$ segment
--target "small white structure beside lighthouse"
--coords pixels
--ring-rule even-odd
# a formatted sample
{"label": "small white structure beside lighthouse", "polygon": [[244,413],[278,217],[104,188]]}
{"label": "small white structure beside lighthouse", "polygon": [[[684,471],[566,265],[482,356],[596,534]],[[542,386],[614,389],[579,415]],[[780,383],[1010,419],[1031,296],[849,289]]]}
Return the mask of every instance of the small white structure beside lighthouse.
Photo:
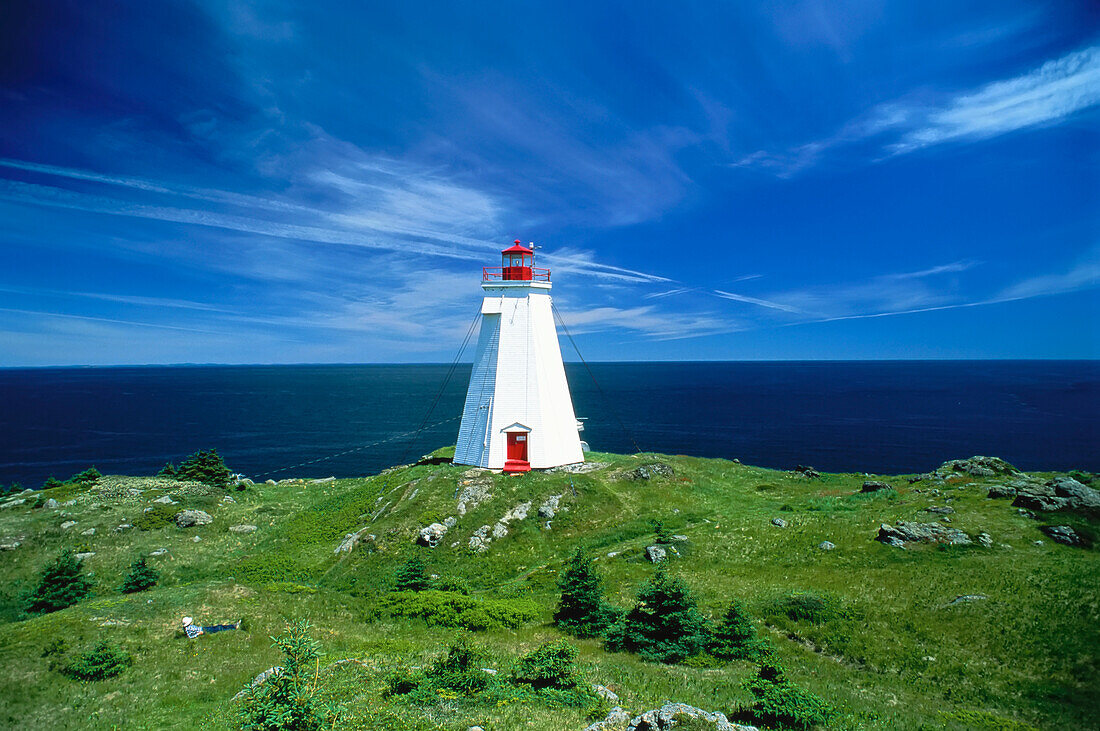
{"label": "small white structure beside lighthouse", "polygon": [[583,462],[583,452],[554,323],[551,303],[549,270],[533,268],[533,250],[517,242],[502,252],[502,268],[484,268],[482,286],[485,294],[481,311],[480,332],[458,437],[454,463],[518,472]]}

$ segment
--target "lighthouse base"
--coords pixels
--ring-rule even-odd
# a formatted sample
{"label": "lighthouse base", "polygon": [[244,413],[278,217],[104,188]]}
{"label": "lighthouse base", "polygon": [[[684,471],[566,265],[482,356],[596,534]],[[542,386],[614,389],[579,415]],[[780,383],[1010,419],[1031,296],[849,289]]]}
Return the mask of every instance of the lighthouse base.
{"label": "lighthouse base", "polygon": [[531,466],[529,462],[525,460],[509,459],[504,463],[503,471],[505,474],[529,472],[531,470]]}

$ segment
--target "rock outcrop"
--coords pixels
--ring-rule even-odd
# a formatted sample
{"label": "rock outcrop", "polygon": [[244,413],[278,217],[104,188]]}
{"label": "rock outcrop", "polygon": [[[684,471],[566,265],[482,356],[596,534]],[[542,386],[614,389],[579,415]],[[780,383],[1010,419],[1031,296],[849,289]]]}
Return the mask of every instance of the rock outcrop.
{"label": "rock outcrop", "polygon": [[1018,493],[1018,488],[1004,485],[992,485],[987,492],[987,497],[993,499],[1015,499]]}
{"label": "rock outcrop", "polygon": [[435,548],[439,543],[448,530],[447,526],[441,523],[433,523],[424,527],[419,530],[417,541],[420,545],[426,546],[430,548]]}
{"label": "rock outcrop", "polygon": [[1066,500],[1068,509],[1079,510],[1100,510],[1100,492],[1079,482],[1071,477],[1066,476],[1054,478],[1046,484],[1053,489],[1055,495]]}
{"label": "rock outcrop", "polygon": [[181,528],[206,525],[212,523],[213,517],[204,511],[198,510],[184,510],[176,514],[175,519],[176,524]]}
{"label": "rock outcrop", "polygon": [[658,477],[669,478],[673,477],[675,473],[672,467],[666,464],[657,462],[643,465],[627,472],[622,476],[626,479],[634,481],[645,480],[649,480]]}
{"label": "rock outcrop", "polygon": [[964,532],[958,529],[945,526],[939,523],[918,523],[899,521],[893,526],[885,523],[881,525],[876,540],[891,545],[904,548],[904,544],[911,542],[930,543],[934,542],[952,545],[968,545],[972,543],[970,537]]}
{"label": "rock outcrop", "polygon": [[683,721],[690,721],[694,729],[708,723],[715,731],[757,731],[756,727],[738,725],[730,722],[722,712],[710,712],[683,703],[667,703],[660,708],[648,711],[630,720],[627,731],[670,731],[683,725]]}
{"label": "rock outcrop", "polygon": [[886,482],[874,480],[868,480],[863,482],[860,492],[865,493],[871,493],[886,490],[894,489],[893,486]]}
{"label": "rock outcrop", "polygon": [[974,456],[969,458],[952,460],[945,462],[938,468],[937,472],[951,472],[968,474],[977,477],[990,477],[1008,474],[1012,475],[1020,473],[1015,467],[999,458],[983,456]]}
{"label": "rock outcrop", "polygon": [[1079,546],[1083,547],[1088,545],[1088,541],[1071,527],[1061,525],[1059,526],[1042,526],[1038,529],[1054,541],[1069,546]]}
{"label": "rock outcrop", "polygon": [[[345,553],[349,553],[354,550],[361,540],[364,540],[364,535],[370,526],[366,526],[354,533],[345,534],[345,538],[334,550],[334,554]],[[372,535],[366,535],[365,540],[373,540],[376,538]]]}

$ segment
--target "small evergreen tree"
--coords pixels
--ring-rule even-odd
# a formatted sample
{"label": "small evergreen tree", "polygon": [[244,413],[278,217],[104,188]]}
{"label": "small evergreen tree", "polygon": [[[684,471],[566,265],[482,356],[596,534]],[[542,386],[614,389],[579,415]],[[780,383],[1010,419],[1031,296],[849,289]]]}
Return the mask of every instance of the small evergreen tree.
{"label": "small evergreen tree", "polygon": [[143,591],[155,586],[160,577],[159,572],[154,568],[147,565],[145,557],[140,557],[133,562],[121,588],[122,593],[134,593]]}
{"label": "small evergreen tree", "polygon": [[76,558],[72,551],[68,549],[42,569],[37,587],[27,596],[27,608],[29,612],[42,613],[52,612],[71,606],[87,596],[91,591],[92,582],[83,572],[82,561]]}
{"label": "small evergreen tree", "polygon": [[408,559],[396,572],[394,578],[395,591],[412,591],[417,592],[425,590],[429,587],[430,582],[426,572],[426,564],[418,552]]}
{"label": "small evergreen tree", "polygon": [[85,470],[72,476],[68,482],[81,486],[90,486],[95,484],[103,475],[93,466]]}
{"label": "small evergreen tree", "polygon": [[772,658],[762,662],[757,675],[744,684],[755,700],[746,710],[753,719],[760,723],[784,728],[807,729],[827,723],[834,713],[829,704],[812,692],[799,688],[786,678],[783,668]]}
{"label": "small evergreen tree", "polygon": [[231,473],[215,449],[200,451],[186,458],[181,464],[178,470],[178,479],[183,480],[188,480],[200,482],[215,487],[225,487],[230,479]]}
{"label": "small evergreen tree", "polygon": [[671,534],[660,519],[655,519],[651,521],[655,535],[655,543],[659,545],[668,545],[672,543],[672,539]]}
{"label": "small evergreen tree", "polygon": [[287,625],[286,631],[274,640],[274,646],[282,651],[285,657],[281,671],[248,690],[239,713],[240,727],[246,731],[312,731],[324,728],[333,714],[332,709],[319,700],[319,682],[316,664],[321,654],[319,644],[310,637],[308,621],[300,621]]}
{"label": "small evergreen tree", "polygon": [[53,488],[60,487],[64,485],[64,483],[52,476],[50,476],[43,485],[42,489],[48,489]]}
{"label": "small evergreen tree", "polygon": [[681,579],[669,577],[666,565],[660,564],[654,578],[643,583],[638,592],[636,605],[608,632],[606,645],[610,651],[635,651],[643,660],[674,663],[699,654],[706,646],[709,640],[708,622],[700,613],[687,585]]}
{"label": "small evergreen tree", "polygon": [[557,610],[554,615],[555,622],[563,630],[577,637],[591,637],[603,634],[615,617],[615,610],[606,604],[603,598],[602,580],[595,570],[592,560],[581,548],[574,553],[569,565],[559,578],[558,585],[561,593]]}
{"label": "small evergreen tree", "polygon": [[730,603],[719,625],[714,629],[709,649],[710,654],[722,660],[732,660],[739,659],[754,660],[767,653],[767,643],[759,637],[754,624],[740,601],[735,600]]}
{"label": "small evergreen tree", "polygon": [[168,462],[158,473],[156,476],[159,477],[171,479],[177,479],[179,475],[178,470],[172,462]]}
{"label": "small evergreen tree", "polygon": [[61,667],[61,672],[72,679],[84,681],[92,681],[101,680],[116,676],[132,664],[132,657],[116,644],[101,639],[93,649],[78,656],[70,662]]}

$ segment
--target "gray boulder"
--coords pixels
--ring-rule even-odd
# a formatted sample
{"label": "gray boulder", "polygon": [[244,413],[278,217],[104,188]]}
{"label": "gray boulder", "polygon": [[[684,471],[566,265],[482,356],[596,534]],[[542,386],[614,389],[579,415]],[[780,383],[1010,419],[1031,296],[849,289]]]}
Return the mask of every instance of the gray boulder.
{"label": "gray boulder", "polygon": [[441,523],[431,523],[433,524],[421,528],[418,534],[417,542],[422,545],[432,548],[436,547],[448,530],[447,526]]}
{"label": "gray boulder", "polygon": [[638,467],[625,473],[624,477],[629,480],[635,481],[644,480],[649,480],[658,477],[668,478],[673,477],[675,473],[672,467],[663,463],[650,463]]}
{"label": "gray boulder", "polygon": [[55,509],[59,508],[59,504],[57,500],[53,498],[49,498],[44,502],[44,507],[48,509]]}
{"label": "gray boulder", "polygon": [[260,685],[270,678],[279,674],[284,670],[281,666],[275,666],[258,674],[251,682],[250,684],[235,695],[232,700],[236,701],[243,697],[246,693]]}
{"label": "gray boulder", "polygon": [[538,509],[538,516],[544,519],[553,519],[558,511],[562,494],[554,495],[547,498]]}
{"label": "gray boulder", "polygon": [[776,518],[771,519],[771,524],[777,527],[784,528],[788,526],[787,521],[778,517],[774,517]]}
{"label": "gray boulder", "polygon": [[161,497],[156,499],[150,502],[161,504],[172,505],[177,504],[177,501],[173,500],[169,495],[165,495]]}
{"label": "gray boulder", "polygon": [[914,542],[927,543],[942,543],[952,545],[968,545],[972,543],[970,537],[961,530],[945,526],[939,523],[916,523],[899,521],[893,526],[886,524],[881,525],[876,540],[896,546]]}
{"label": "gray boulder", "polygon": [[827,551],[835,550],[835,544],[829,541],[824,541],[818,545],[819,549]]}
{"label": "gray boulder", "polygon": [[488,550],[491,540],[490,533],[492,529],[490,525],[483,525],[472,534],[468,542],[468,547],[473,550],[479,553],[483,553]]}
{"label": "gray boulder", "polygon": [[204,511],[198,510],[184,510],[176,514],[175,519],[176,524],[182,528],[205,525],[210,524],[213,520],[212,516]]}
{"label": "gray boulder", "polygon": [[619,700],[619,696],[615,693],[605,686],[598,684],[593,684],[591,687],[594,693],[600,698],[610,704],[617,704]]}
{"label": "gray boulder", "polygon": [[1047,483],[1054,491],[1055,495],[1067,500],[1067,507],[1079,510],[1083,509],[1092,510],[1100,509],[1100,492],[1079,482],[1071,477],[1064,476],[1055,478]]}
{"label": "gray boulder", "polygon": [[954,507],[946,506],[931,506],[927,508],[926,507],[925,512],[942,515],[950,515],[955,513]]}
{"label": "gray boulder", "polygon": [[95,552],[83,552],[79,553],[76,553],[75,556],[77,559],[82,561],[90,558],[96,555]]}
{"label": "gray boulder", "polygon": [[1030,486],[1026,489],[1020,489],[1016,498],[1011,506],[1032,510],[1047,511],[1056,511],[1066,508],[1069,504],[1069,499],[1057,496],[1051,486]]}
{"label": "gray boulder", "polygon": [[987,492],[987,498],[998,499],[1013,499],[1017,496],[1018,492],[1017,488],[1004,485],[992,485]]}
{"label": "gray boulder", "polygon": [[1042,526],[1038,529],[1054,541],[1069,546],[1079,546],[1083,547],[1088,545],[1086,539],[1079,534],[1071,527],[1062,525],[1063,526]]}
{"label": "gray boulder", "polygon": [[76,525],[76,521],[69,520],[61,523],[60,528],[63,529],[68,529]]}
{"label": "gray boulder", "polygon": [[869,493],[893,489],[893,486],[885,482],[872,480],[868,480],[863,482],[860,492],[865,493]]}
{"label": "gray boulder", "polygon": [[937,471],[963,473],[978,477],[989,477],[1001,474],[1016,474],[1020,473],[1015,467],[999,458],[983,456],[974,456],[969,458],[952,460],[944,463]]}
{"label": "gray boulder", "polygon": [[[334,554],[345,553],[349,553],[353,551],[360,541],[364,539],[364,535],[370,526],[362,528],[354,533],[345,534],[345,538],[334,550]],[[366,535],[365,540],[374,540],[374,535]]]}
{"label": "gray boulder", "polygon": [[251,533],[257,531],[257,526],[253,525],[247,525],[243,524],[228,527],[230,532],[245,534]]}
{"label": "gray boulder", "polygon": [[595,722],[586,727],[584,731],[624,731],[631,721],[630,715],[620,707],[614,706],[603,720]]}
{"label": "gray boulder", "polygon": [[988,548],[992,548],[993,544],[993,540],[990,534],[983,532],[978,534],[977,538],[977,542],[982,546]]}
{"label": "gray boulder", "polygon": [[669,731],[683,725],[683,721],[690,722],[695,729],[707,723],[718,731],[758,731],[753,727],[743,726],[731,723],[722,712],[710,712],[681,703],[667,703],[660,708],[648,711],[632,719],[626,731]]}
{"label": "gray boulder", "polygon": [[457,523],[457,518],[453,516],[450,516],[444,520],[443,523],[448,529],[454,528]]}
{"label": "gray boulder", "polygon": [[646,557],[650,562],[657,563],[667,560],[667,552],[664,546],[653,545],[646,547],[645,551]]}

